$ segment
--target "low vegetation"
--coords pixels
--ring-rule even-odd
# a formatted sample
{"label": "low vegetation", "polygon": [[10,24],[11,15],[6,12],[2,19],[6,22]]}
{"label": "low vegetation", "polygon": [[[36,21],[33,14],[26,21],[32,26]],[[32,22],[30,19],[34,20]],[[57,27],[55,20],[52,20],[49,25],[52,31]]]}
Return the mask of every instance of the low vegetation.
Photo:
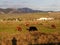
{"label": "low vegetation", "polygon": [[[44,13],[25,13],[23,14],[0,14],[0,20],[5,19],[5,21],[0,21],[0,44],[2,45],[6,45],[4,44],[8,45],[12,45],[12,42],[11,41],[13,37],[15,37],[17,41],[17,45],[22,45],[35,44],[41,44],[54,43],[59,43],[60,41],[60,16],[59,18],[60,14],[60,13],[50,13],[52,14]],[[53,17],[54,19],[55,20],[43,21],[37,21],[36,19],[41,17]],[[36,32],[34,31],[30,32],[27,30],[30,26],[34,26],[39,30]],[[21,18],[21,20],[19,21],[8,21],[10,20],[6,21],[6,19],[10,19],[8,18],[12,19],[15,18],[13,19]],[[18,31],[17,27],[20,26],[21,27],[21,31]]]}

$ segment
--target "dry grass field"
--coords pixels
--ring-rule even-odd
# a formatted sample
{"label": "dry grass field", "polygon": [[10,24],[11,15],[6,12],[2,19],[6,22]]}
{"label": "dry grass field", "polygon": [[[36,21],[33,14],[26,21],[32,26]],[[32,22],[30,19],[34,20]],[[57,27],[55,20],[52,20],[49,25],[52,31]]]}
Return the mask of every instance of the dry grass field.
{"label": "dry grass field", "polygon": [[[56,12],[48,13],[44,12],[46,13],[28,13],[14,14],[0,14],[0,20],[5,19],[5,20],[9,18],[21,18],[21,21],[0,21],[0,45],[12,45],[11,41],[13,37],[17,37],[15,38],[19,41],[17,41],[17,45],[22,45],[35,44],[36,43],[37,44],[41,44],[54,43],[59,43],[60,41],[60,12]],[[55,20],[43,21],[37,21],[36,19],[40,18],[41,17],[53,17],[54,19]],[[34,32],[30,32],[26,29],[30,26],[33,26],[37,27],[38,31],[36,32],[32,31]],[[22,30],[21,32],[16,29],[16,28],[18,25],[21,26]],[[56,28],[54,28],[51,26],[52,24],[55,25]],[[29,23],[29,26],[28,27],[24,24]]]}

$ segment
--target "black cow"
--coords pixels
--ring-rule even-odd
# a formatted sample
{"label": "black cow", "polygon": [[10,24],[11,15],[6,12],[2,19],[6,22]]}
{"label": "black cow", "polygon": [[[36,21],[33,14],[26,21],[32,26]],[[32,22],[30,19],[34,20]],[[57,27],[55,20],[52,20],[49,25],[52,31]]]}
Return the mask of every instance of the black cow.
{"label": "black cow", "polygon": [[32,27],[29,27],[28,31],[38,31],[38,29],[34,26],[30,26]]}

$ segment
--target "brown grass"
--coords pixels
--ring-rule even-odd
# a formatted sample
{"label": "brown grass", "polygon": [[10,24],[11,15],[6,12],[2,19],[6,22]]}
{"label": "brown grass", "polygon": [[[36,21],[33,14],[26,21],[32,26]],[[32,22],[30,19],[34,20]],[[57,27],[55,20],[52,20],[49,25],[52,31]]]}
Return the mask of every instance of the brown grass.
{"label": "brown grass", "polygon": [[[36,31],[38,32],[35,31],[33,32],[29,32],[25,33],[25,34],[21,32],[16,34],[12,34],[10,35],[7,33],[0,33],[2,36],[3,37],[0,41],[2,45],[7,45],[5,44],[11,45],[13,43],[11,41],[13,37],[15,37],[17,41],[17,43],[18,45],[22,45],[35,44],[43,44],[52,43],[56,43],[60,42],[60,34],[58,32],[47,34],[49,33],[43,33]],[[4,34],[5,34],[5,35],[4,36]]]}

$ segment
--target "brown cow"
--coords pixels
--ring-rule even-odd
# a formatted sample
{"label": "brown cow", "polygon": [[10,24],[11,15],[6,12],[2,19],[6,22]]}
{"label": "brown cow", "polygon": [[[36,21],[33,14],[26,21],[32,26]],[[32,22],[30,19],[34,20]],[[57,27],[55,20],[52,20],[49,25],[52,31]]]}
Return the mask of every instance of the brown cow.
{"label": "brown cow", "polygon": [[52,24],[51,26],[52,28],[56,28],[55,24]]}
{"label": "brown cow", "polygon": [[30,23],[29,22],[25,22],[25,26],[29,27]]}
{"label": "brown cow", "polygon": [[25,26],[29,26],[29,23],[26,23]]}
{"label": "brown cow", "polygon": [[19,26],[17,26],[17,30],[20,31],[22,31],[22,28]]}

